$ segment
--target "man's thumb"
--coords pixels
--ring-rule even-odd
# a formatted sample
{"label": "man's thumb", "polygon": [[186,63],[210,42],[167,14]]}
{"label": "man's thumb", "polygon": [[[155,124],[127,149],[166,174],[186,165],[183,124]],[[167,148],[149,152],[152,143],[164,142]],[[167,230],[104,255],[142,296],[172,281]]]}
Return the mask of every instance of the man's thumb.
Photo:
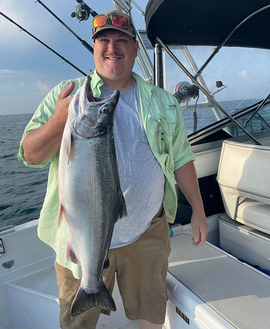
{"label": "man's thumb", "polygon": [[63,99],[69,96],[73,90],[75,86],[75,83],[73,81],[66,87],[65,87],[59,95],[59,98]]}

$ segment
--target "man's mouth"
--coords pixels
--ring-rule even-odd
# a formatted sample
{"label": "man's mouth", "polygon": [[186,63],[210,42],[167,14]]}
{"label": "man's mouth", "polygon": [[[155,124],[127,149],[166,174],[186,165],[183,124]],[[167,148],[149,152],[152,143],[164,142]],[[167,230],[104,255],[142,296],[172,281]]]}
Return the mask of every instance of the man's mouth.
{"label": "man's mouth", "polygon": [[104,58],[111,60],[117,60],[121,59],[121,56],[117,56],[113,55],[115,56],[107,56]]}

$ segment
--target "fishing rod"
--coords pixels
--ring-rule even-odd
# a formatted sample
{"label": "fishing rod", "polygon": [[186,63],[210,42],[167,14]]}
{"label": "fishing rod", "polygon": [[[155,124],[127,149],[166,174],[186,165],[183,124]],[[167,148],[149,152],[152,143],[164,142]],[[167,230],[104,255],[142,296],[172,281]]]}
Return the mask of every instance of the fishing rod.
{"label": "fishing rod", "polygon": [[17,26],[19,29],[23,31],[29,35],[37,41],[47,48],[63,60],[77,70],[82,74],[86,76],[87,74],[82,71],[61,55],[47,45],[43,42],[28,31],[14,21],[10,18],[1,12],[0,11],[0,15],[1,15],[8,20],[13,24]]}
{"label": "fishing rod", "polygon": [[76,17],[79,21],[79,22],[87,20],[90,16],[91,15],[94,17],[98,15],[98,13],[97,13],[93,10],[82,0],[76,0],[78,4],[76,7],[76,8],[75,12],[72,12],[71,15],[72,18]]}
{"label": "fishing rod", "polygon": [[[86,41],[82,39],[71,29],[55,14],[40,0],[36,0],[36,2],[38,2],[40,4],[53,16],[71,33],[78,39],[85,48],[93,54],[93,49]],[[94,15],[94,12],[96,16],[97,15],[93,10],[91,14]]]}

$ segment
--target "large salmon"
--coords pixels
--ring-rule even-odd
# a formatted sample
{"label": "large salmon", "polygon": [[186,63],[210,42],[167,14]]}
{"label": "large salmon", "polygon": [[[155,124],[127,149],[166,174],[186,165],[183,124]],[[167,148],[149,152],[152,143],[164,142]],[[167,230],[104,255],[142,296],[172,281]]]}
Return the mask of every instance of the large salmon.
{"label": "large salmon", "polygon": [[68,116],[62,139],[60,150],[58,182],[59,180],[59,197],[60,201],[59,224],[63,218],[66,223],[69,239],[67,250],[68,259],[82,266],[82,280],[70,311],[72,315],[80,314],[93,307],[98,307],[104,310],[116,310],[114,301],[104,284],[102,278],[102,270],[108,266],[107,254],[110,244],[115,222],[127,214],[125,201],[121,190],[113,134],[113,124],[116,107],[119,97],[119,92],[115,91],[112,95],[104,98],[93,98],[90,85],[91,79],[88,75],[84,84],[77,92],[69,105]]}

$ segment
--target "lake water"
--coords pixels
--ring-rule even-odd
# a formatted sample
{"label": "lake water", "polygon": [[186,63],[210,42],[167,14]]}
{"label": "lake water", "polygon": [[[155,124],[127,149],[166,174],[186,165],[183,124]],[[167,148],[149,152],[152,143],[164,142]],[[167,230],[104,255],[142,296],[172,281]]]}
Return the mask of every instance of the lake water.
{"label": "lake water", "polygon": [[[25,127],[31,118],[32,114],[22,114],[18,115],[4,115],[0,116],[1,145],[0,162],[0,175],[1,179],[0,184],[0,228],[10,225],[18,225],[33,220],[38,219],[43,202],[46,190],[47,180],[49,165],[44,168],[40,169],[25,167],[23,163],[17,159],[17,155],[19,147],[19,143]],[[198,111],[198,130],[206,125],[216,121],[213,113],[211,109],[202,109]],[[191,133],[193,128],[193,111],[184,111],[183,114],[187,133]],[[231,102],[226,102],[222,105],[229,113],[235,105]]]}
{"label": "lake water", "polygon": [[38,218],[45,194],[49,166],[41,169],[37,169],[25,167],[23,163],[17,159],[17,155],[19,148],[19,143],[25,127],[33,114],[21,114],[19,115],[4,115],[0,116],[1,145],[0,166],[0,175],[1,179],[0,188],[0,228],[10,225],[18,225]]}

